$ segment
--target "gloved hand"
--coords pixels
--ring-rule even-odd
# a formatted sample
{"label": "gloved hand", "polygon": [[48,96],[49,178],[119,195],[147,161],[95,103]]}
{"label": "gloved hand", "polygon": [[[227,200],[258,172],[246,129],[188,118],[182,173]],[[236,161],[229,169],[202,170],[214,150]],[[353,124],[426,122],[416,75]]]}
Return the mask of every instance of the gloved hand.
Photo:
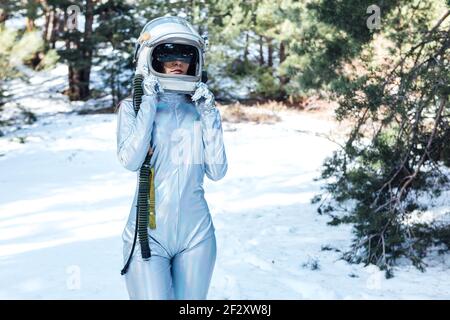
{"label": "gloved hand", "polygon": [[154,95],[159,93],[163,93],[164,91],[157,77],[152,74],[148,73],[148,74],[144,76],[144,79],[142,83],[144,95]]}
{"label": "gloved hand", "polygon": [[[197,108],[200,114],[207,114],[211,112],[215,109],[216,109],[215,103],[215,99],[213,93],[211,92],[206,84],[202,82],[198,82],[196,85],[196,90],[192,96],[191,98],[193,102],[194,101]],[[204,102],[202,101],[204,98]]]}
{"label": "gloved hand", "polygon": [[164,91],[157,77],[150,73],[150,69],[148,63],[147,56],[149,52],[149,47],[144,47],[142,51],[139,55],[138,62],[137,60],[136,74],[140,74],[144,76],[144,79],[142,84],[143,90],[144,95],[154,95],[158,93],[163,93]]}

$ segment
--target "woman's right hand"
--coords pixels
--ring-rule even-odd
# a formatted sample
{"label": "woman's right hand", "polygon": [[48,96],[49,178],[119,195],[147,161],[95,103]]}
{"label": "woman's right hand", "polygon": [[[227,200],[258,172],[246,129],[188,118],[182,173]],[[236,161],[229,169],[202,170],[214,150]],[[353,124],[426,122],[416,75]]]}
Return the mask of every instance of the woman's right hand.
{"label": "woman's right hand", "polygon": [[144,95],[155,95],[159,93],[163,93],[164,91],[161,84],[156,76],[148,72],[148,74],[144,76],[144,79],[142,83]]}
{"label": "woman's right hand", "polygon": [[144,47],[139,55],[138,62],[137,60],[136,74],[140,74],[143,75],[144,79],[142,84],[143,90],[144,95],[155,95],[158,93],[163,93],[164,91],[157,77],[150,73],[150,69],[148,63],[147,57],[149,53],[149,47]]}

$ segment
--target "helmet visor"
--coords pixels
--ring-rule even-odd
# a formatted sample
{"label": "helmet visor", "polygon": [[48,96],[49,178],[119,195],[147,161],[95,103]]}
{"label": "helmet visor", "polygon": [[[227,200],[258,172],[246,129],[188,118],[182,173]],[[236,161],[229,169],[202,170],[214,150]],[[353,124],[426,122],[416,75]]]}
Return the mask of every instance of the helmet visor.
{"label": "helmet visor", "polygon": [[161,44],[156,47],[153,52],[153,58],[161,63],[175,61],[181,61],[186,63],[190,63],[196,60],[197,50],[194,46],[182,44],[167,43]]}

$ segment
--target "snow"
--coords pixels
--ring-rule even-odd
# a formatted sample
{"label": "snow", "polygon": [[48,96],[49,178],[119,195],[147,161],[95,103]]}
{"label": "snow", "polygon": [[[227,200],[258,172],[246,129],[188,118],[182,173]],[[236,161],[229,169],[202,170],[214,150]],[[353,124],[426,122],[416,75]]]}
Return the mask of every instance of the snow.
{"label": "snow", "polygon": [[[352,238],[351,225],[328,226],[329,218],[316,213],[317,204],[311,204],[310,200],[319,190],[321,182],[313,180],[319,175],[321,163],[337,146],[323,136],[337,131],[335,122],[305,112],[279,111],[283,121],[275,124],[231,123],[224,122],[224,136],[229,164],[227,175],[216,183],[205,178],[205,193],[216,229],[217,245],[217,258],[209,292],[208,299],[450,299],[449,255],[435,256],[424,274],[408,264],[394,269],[395,278],[387,279],[377,267],[350,264],[338,258],[349,247]],[[116,114],[78,115],[73,111],[83,107],[80,103],[71,103],[58,91],[65,87],[65,70],[59,66],[51,71],[34,75],[27,87],[17,79],[10,89],[20,98],[16,101],[37,114],[38,121],[30,125],[23,125],[20,130],[6,131],[0,142],[0,299],[128,299],[124,278],[119,274],[122,267],[122,231],[127,219],[135,188],[135,172],[128,171],[119,164],[116,155]],[[448,201],[440,204],[439,210],[450,207]],[[19,137],[24,137],[26,143],[20,143]],[[14,109],[12,102],[6,109]]]}

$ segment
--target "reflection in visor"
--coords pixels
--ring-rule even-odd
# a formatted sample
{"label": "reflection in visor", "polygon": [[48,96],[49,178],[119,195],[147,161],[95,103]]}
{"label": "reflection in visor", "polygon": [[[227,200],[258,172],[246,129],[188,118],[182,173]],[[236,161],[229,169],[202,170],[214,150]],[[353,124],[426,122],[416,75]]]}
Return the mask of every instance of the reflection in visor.
{"label": "reflection in visor", "polygon": [[157,61],[161,62],[178,61],[182,61],[186,63],[190,63],[196,56],[196,48],[190,45],[167,43],[159,45],[155,48],[153,52],[153,56]]}
{"label": "reflection in visor", "polygon": [[161,55],[157,57],[158,61],[162,62],[181,61],[186,63],[190,63],[192,59],[192,56],[179,55],[175,54],[168,54],[164,55]]}

